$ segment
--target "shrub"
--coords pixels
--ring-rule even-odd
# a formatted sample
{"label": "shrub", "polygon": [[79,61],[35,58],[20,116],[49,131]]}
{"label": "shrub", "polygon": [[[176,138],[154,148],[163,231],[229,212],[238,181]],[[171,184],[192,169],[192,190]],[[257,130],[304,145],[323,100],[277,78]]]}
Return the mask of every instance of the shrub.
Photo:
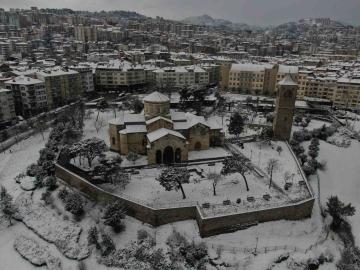
{"label": "shrub", "polygon": [[50,176],[46,177],[43,181],[43,185],[49,190],[51,190],[51,191],[56,189],[57,187],[57,180],[55,176]]}
{"label": "shrub", "polygon": [[79,194],[74,193],[70,193],[66,198],[65,205],[65,210],[69,211],[71,213],[76,216],[80,216],[83,212],[83,201]]}
{"label": "shrub", "polygon": [[63,202],[65,202],[69,194],[69,192],[65,187],[63,188],[59,191],[58,196]]}
{"label": "shrub", "polygon": [[116,249],[115,245],[113,241],[110,236],[104,233],[101,238],[102,238],[101,247],[102,245],[102,256],[106,256],[108,255]]}

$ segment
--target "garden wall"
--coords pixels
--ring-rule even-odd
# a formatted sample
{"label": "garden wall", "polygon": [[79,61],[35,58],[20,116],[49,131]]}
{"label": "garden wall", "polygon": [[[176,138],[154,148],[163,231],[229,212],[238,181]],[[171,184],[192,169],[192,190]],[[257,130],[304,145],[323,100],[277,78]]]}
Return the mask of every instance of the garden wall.
{"label": "garden wall", "polygon": [[86,194],[93,199],[100,202],[104,202],[116,200],[120,200],[124,205],[127,210],[127,214],[143,222],[156,226],[179,221],[191,219],[195,219],[199,226],[200,236],[205,237],[228,232],[233,228],[239,225],[278,220],[283,219],[294,220],[303,219],[311,216],[314,200],[313,196],[307,200],[295,204],[248,212],[244,212],[239,214],[232,214],[220,216],[208,217],[203,217],[201,213],[201,208],[195,203],[189,205],[176,207],[156,208],[148,206],[143,202],[124,196],[119,196],[105,191],[89,182],[85,179],[69,170],[57,163],[55,167],[56,176],[73,187]]}

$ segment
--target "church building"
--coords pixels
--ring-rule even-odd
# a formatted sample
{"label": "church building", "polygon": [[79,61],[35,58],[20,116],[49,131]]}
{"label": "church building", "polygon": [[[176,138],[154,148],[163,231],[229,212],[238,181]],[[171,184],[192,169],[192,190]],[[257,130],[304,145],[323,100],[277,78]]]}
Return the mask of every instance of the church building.
{"label": "church building", "polygon": [[188,160],[188,152],[206,150],[212,147],[224,145],[224,133],[221,126],[214,118],[205,119],[203,116],[197,116],[193,114],[170,109],[170,101],[168,97],[158,92],[154,92],[143,99],[144,105],[144,112],[139,114],[124,113],[118,118],[109,121],[110,149],[116,151],[123,155],[127,155],[130,152],[148,156],[148,164],[167,164],[184,162]]}

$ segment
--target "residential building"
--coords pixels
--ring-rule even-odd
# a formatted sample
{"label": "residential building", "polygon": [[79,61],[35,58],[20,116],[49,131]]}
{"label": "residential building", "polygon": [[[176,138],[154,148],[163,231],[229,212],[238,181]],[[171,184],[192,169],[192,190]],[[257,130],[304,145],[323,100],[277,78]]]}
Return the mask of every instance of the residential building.
{"label": "residential building", "polygon": [[154,73],[154,78],[156,86],[161,87],[179,87],[192,86],[196,85],[200,86],[209,85],[209,72],[203,68],[199,66],[178,66],[176,67],[167,67],[153,71]]}
{"label": "residential building", "polygon": [[12,90],[6,89],[1,89],[0,87],[0,123],[7,122],[8,122],[15,118],[16,116],[15,109],[15,105]]}
{"label": "residential building", "polygon": [[16,114],[25,117],[30,117],[37,114],[48,110],[48,106],[47,95],[44,82],[40,80],[29,77],[22,76],[18,76],[4,83],[6,88],[7,89],[12,91],[14,99],[15,107]]}
{"label": "residential building", "polygon": [[57,68],[53,69],[48,69],[35,72],[37,78],[44,82],[46,90],[48,101],[49,108],[55,108],[61,106],[74,99],[82,95],[83,91],[82,85],[81,76],[78,71],[62,68]]}

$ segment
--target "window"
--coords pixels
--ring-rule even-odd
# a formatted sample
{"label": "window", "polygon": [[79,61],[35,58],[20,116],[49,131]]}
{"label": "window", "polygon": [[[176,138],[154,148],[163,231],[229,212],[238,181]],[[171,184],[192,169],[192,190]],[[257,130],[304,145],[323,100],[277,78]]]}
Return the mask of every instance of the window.
{"label": "window", "polygon": [[112,137],[112,142],[113,146],[115,143],[115,139],[116,138]]}

